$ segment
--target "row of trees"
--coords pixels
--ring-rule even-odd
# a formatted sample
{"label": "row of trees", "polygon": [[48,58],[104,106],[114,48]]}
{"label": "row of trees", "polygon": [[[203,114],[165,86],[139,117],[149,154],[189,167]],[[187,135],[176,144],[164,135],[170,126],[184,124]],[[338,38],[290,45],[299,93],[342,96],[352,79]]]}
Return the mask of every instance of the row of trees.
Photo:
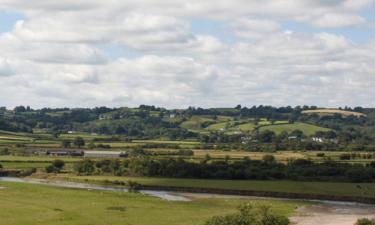
{"label": "row of trees", "polygon": [[221,161],[213,161],[208,157],[198,163],[186,160],[170,158],[158,159],[153,159],[149,157],[136,157],[122,161],[118,160],[105,160],[97,162],[89,160],[84,160],[77,163],[74,168],[77,173],[86,175],[108,173],[119,176],[124,175],[131,175],[157,177],[192,178],[223,179],[265,180],[276,179],[330,181],[371,182],[375,177],[375,164],[365,166],[360,164],[339,163],[328,160],[322,163],[317,163],[304,159],[300,159],[292,160],[285,164],[276,161],[272,155],[267,155],[261,160],[252,160],[246,157],[244,160],[232,162],[228,159]]}

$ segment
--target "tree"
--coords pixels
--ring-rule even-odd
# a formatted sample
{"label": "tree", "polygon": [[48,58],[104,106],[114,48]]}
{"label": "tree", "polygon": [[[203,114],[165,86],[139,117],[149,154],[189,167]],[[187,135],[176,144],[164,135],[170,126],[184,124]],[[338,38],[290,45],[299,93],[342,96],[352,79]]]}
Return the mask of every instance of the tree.
{"label": "tree", "polygon": [[64,168],[65,164],[63,160],[56,159],[56,161],[55,159],[52,163],[52,167],[53,166],[59,171]]}
{"label": "tree", "polygon": [[74,145],[78,147],[79,148],[80,148],[85,145],[85,140],[81,137],[76,137],[74,141]]}
{"label": "tree", "polygon": [[61,146],[64,148],[70,148],[71,146],[71,141],[69,140],[63,140]]}
{"label": "tree", "polygon": [[51,165],[46,166],[45,169],[47,173],[56,173],[60,172],[63,168],[65,164],[64,161],[56,159],[56,160],[53,161]]}
{"label": "tree", "polygon": [[95,165],[94,161],[87,159],[84,160],[79,162],[78,162],[74,165],[74,169],[77,173],[79,175],[90,175],[95,172]]}
{"label": "tree", "polygon": [[275,136],[275,132],[268,130],[264,130],[266,131],[262,131],[259,135],[259,139],[261,142],[268,143],[272,142]]}
{"label": "tree", "polygon": [[272,155],[264,155],[263,158],[262,158],[265,163],[271,164],[275,162],[276,162],[276,160],[274,156]]}

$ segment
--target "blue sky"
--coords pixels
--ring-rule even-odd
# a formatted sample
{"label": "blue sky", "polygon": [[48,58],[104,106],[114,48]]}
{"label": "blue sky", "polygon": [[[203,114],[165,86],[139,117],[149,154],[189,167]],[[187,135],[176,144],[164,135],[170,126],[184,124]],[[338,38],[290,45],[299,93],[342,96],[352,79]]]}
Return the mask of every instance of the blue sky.
{"label": "blue sky", "polygon": [[0,32],[5,32],[10,31],[18,20],[22,20],[24,18],[19,14],[10,12],[0,11],[0,19],[1,23],[0,28]]}
{"label": "blue sky", "polygon": [[[28,2],[20,0],[8,0],[0,5],[0,94],[10,96],[1,103],[9,107],[26,103],[34,107],[85,106],[89,107],[101,105],[114,106],[150,104],[174,108],[191,106],[218,107],[241,105],[317,105],[330,107],[363,105],[375,107],[374,91],[375,81],[375,0],[335,0],[331,1],[299,0],[270,1],[252,0],[198,0],[184,1],[146,0],[141,3],[132,0],[116,1],[111,5],[99,0],[66,1],[54,2],[35,0]],[[21,21],[16,29],[16,21]]]}

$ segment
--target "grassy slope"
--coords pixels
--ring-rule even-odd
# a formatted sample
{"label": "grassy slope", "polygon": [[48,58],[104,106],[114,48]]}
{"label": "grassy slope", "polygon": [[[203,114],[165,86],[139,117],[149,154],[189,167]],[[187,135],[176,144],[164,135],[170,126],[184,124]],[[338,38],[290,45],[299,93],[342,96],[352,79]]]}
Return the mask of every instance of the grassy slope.
{"label": "grassy slope", "polygon": [[[0,208],[1,225],[53,225],[57,224],[62,225],[101,225],[105,224],[118,225],[163,225],[167,224],[176,225],[199,225],[212,216],[233,212],[237,205],[246,201],[245,200],[229,199],[202,199],[189,202],[169,202],[153,197],[130,193],[102,191],[94,191],[70,189],[51,187],[40,185],[0,182],[0,186],[7,187],[6,189],[0,189],[0,197],[1,201]],[[290,215],[293,211],[302,202],[285,201],[255,200],[254,202],[272,204],[276,212],[281,214]]]}
{"label": "grassy slope", "polygon": [[304,123],[296,122],[297,123],[289,124],[271,125],[262,127],[261,126],[260,131],[266,130],[270,130],[273,131],[278,134],[282,132],[283,131],[285,131],[289,133],[295,130],[300,130],[304,132],[304,134],[309,136],[315,134],[315,132],[320,131],[329,131],[330,129],[317,126]]}
{"label": "grassy slope", "polygon": [[[136,181],[141,184],[148,185],[166,186],[189,187],[216,188],[222,189],[241,190],[264,191],[309,194],[318,194],[342,196],[358,196],[375,197],[375,183],[367,183],[359,184],[363,189],[359,189],[355,183],[342,183],[320,182],[278,181],[257,181],[235,180],[215,180],[193,179],[158,178],[136,177],[122,177],[100,176],[82,176],[58,175],[62,178],[66,178],[83,181],[86,179],[90,181],[102,181],[106,180],[115,181],[124,181],[131,180]],[[362,193],[364,189],[366,193]]]}

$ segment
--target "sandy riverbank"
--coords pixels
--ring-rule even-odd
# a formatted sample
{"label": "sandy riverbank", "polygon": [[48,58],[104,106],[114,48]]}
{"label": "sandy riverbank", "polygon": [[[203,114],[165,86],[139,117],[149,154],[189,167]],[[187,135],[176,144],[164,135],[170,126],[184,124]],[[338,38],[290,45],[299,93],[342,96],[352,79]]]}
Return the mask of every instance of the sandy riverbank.
{"label": "sandy riverbank", "polygon": [[375,218],[375,206],[370,205],[352,204],[343,204],[325,203],[327,204],[309,205],[303,206],[297,210],[297,214],[291,218],[292,224],[301,225],[354,225],[356,221],[360,218]]}

